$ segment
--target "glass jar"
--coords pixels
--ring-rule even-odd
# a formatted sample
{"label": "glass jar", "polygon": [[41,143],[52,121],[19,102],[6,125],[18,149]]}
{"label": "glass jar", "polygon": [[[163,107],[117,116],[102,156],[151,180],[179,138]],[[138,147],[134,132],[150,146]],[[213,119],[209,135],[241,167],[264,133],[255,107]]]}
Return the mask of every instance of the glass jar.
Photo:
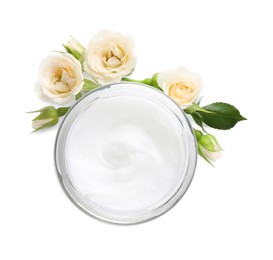
{"label": "glass jar", "polygon": [[151,87],[136,83],[127,83],[123,82],[100,87],[82,97],[69,111],[61,124],[56,138],[55,149],[55,166],[61,184],[66,194],[75,205],[90,216],[109,222],[119,224],[133,224],[145,222],[163,214],[173,207],[182,197],[188,188],[193,177],[196,165],[197,151],[195,137],[189,121],[183,111],[176,103],[163,93]]}

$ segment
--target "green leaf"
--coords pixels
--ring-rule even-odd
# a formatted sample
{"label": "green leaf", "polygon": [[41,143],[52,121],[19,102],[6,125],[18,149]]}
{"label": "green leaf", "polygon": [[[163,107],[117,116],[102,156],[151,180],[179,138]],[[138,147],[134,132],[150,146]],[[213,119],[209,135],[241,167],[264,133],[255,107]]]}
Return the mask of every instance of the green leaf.
{"label": "green leaf", "polygon": [[233,118],[235,119],[242,120],[246,120],[240,113],[238,109],[231,105],[227,103],[219,102],[218,102],[202,107],[207,111],[208,111],[222,115],[225,117]]}
{"label": "green leaf", "polygon": [[238,109],[233,106],[229,104],[220,102],[217,102],[203,107],[203,109],[208,112],[205,112],[201,110],[197,112],[195,112],[204,123],[210,127],[222,130],[226,130],[231,128],[235,126],[239,121],[246,120],[240,113]]}
{"label": "green leaf", "polygon": [[81,98],[82,96],[100,86],[96,83],[90,80],[85,78],[84,81],[84,83],[81,91],[75,96],[75,100],[77,100]]}
{"label": "green leaf", "polygon": [[75,100],[81,99],[80,98],[84,95],[82,94],[84,93],[80,92],[76,95],[75,96]]}
{"label": "green leaf", "polygon": [[67,113],[70,108],[71,107],[61,107],[57,109],[57,113],[58,117],[62,117],[63,116]]}
{"label": "green leaf", "polygon": [[87,92],[91,91],[100,86],[99,85],[99,84],[96,83],[90,80],[85,78],[84,80],[84,84],[82,90],[82,91],[86,93]]}

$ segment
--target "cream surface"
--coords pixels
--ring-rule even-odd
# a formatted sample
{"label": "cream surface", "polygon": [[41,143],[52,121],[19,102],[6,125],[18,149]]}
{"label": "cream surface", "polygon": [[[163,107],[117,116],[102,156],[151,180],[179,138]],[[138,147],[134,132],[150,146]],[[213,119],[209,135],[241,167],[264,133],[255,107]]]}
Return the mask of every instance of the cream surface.
{"label": "cream surface", "polygon": [[157,104],[144,98],[129,96],[121,96],[102,99],[92,102],[89,106],[75,121],[68,134],[66,148],[66,157],[67,167],[72,184],[80,195],[87,203],[107,209],[126,211],[131,211],[143,209],[153,209],[163,204],[171,197],[183,180],[182,172],[185,165],[185,153],[181,134],[182,130],[175,116]]}

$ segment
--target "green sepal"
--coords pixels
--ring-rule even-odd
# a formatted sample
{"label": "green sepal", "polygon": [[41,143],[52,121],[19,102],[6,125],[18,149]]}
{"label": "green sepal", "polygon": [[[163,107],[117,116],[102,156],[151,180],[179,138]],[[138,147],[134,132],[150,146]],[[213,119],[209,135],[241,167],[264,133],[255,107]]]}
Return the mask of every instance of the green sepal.
{"label": "green sepal", "polygon": [[82,64],[83,64],[84,58],[84,56],[79,52],[73,49],[68,46],[63,44],[64,49],[65,47],[66,52],[70,54],[75,58]]}
{"label": "green sepal", "polygon": [[194,129],[194,131],[196,138],[197,142],[203,135],[203,133],[201,131]]}
{"label": "green sepal", "polygon": [[159,89],[157,90],[164,91],[162,89],[158,84],[158,77],[159,73],[155,73],[152,78],[152,85],[153,87]]}
{"label": "green sepal", "polygon": [[207,162],[212,166],[214,167],[214,165],[207,159],[202,150],[202,146],[198,143],[198,154]]}
{"label": "green sepal", "polygon": [[71,39],[66,43],[68,44],[63,44],[64,49],[65,47],[66,52],[70,54],[75,58],[82,64],[83,64],[85,52],[85,47],[79,43],[76,39],[71,36],[70,37]]}

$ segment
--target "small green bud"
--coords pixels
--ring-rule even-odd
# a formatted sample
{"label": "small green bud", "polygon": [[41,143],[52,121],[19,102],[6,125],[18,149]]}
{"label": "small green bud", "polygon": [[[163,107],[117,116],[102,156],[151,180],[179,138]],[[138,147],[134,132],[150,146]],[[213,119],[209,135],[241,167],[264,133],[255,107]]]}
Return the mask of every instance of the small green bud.
{"label": "small green bud", "polygon": [[31,113],[40,113],[39,115],[32,120],[32,128],[35,129],[34,132],[44,128],[50,127],[56,125],[58,122],[58,114],[57,109],[52,106],[48,106],[39,110],[28,112]]}
{"label": "small green bud", "polygon": [[80,44],[77,40],[72,37],[71,38],[65,45],[63,45],[67,52],[72,55],[78,60],[79,60],[81,64],[83,63],[85,51],[85,47]]}
{"label": "small green bud", "polygon": [[206,135],[201,136],[199,140],[200,145],[205,148],[209,151],[214,152],[220,151],[222,150],[219,144],[214,136],[210,134],[206,134]]}
{"label": "small green bud", "polygon": [[203,135],[200,131],[195,130],[196,138],[197,136],[198,147],[198,152],[207,162],[211,163],[211,161],[215,161],[219,159],[221,157],[221,153],[222,149],[214,136],[210,134]]}

